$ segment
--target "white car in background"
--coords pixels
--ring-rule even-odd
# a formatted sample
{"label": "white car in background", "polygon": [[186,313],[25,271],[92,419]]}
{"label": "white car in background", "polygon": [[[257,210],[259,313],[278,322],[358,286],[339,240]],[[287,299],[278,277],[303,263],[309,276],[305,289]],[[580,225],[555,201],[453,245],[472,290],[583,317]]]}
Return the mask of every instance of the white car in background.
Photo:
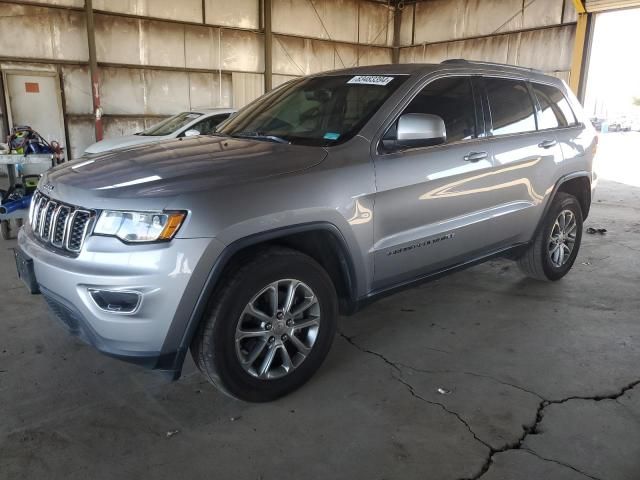
{"label": "white car in background", "polygon": [[125,147],[146,144],[168,139],[189,136],[212,134],[218,125],[236,111],[235,109],[223,108],[205,108],[195,111],[181,112],[160,122],[141,132],[130,135],[102,140],[91,145],[84,151],[85,156]]}

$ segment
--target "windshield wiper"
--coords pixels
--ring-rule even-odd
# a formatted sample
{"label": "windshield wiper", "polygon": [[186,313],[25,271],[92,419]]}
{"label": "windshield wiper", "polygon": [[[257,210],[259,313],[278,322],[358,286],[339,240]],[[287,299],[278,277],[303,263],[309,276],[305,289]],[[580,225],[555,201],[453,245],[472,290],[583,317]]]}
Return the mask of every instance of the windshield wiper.
{"label": "windshield wiper", "polygon": [[266,135],[259,132],[255,131],[253,132],[241,132],[234,134],[230,135],[231,137],[236,138],[249,138],[259,140],[264,140],[273,142],[278,143],[291,144],[291,142],[281,137],[273,135]]}

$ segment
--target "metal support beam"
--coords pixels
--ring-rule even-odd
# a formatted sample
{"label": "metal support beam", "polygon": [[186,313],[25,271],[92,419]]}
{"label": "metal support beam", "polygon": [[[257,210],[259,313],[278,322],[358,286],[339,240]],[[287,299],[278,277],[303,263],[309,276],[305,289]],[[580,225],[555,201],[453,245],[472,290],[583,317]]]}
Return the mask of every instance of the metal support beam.
{"label": "metal support beam", "polygon": [[5,96],[5,91],[3,77],[2,73],[0,71],[0,115],[2,122],[2,136],[0,136],[0,142],[4,142],[10,134],[9,122],[8,107],[8,100]]}
{"label": "metal support beam", "polygon": [[394,64],[398,64],[400,59],[400,36],[401,32],[402,10],[396,2],[393,14],[393,22],[394,26],[393,39],[392,62]]}
{"label": "metal support beam", "polygon": [[265,65],[264,80],[265,92],[269,92],[273,87],[272,44],[273,37],[272,30],[272,0],[262,0],[263,7],[262,11],[263,15],[264,45],[264,67]]}
{"label": "metal support beam", "polygon": [[56,69],[59,81],[60,93],[62,112],[63,123],[65,139],[65,152],[64,152],[66,160],[71,160],[70,140],[68,121],[68,117],[66,109],[67,102],[65,93],[65,89],[64,78],[62,69],[61,65],[57,65]]}
{"label": "metal support beam", "polygon": [[588,61],[588,53],[590,41],[590,35],[592,20],[592,14],[588,13],[585,7],[583,0],[573,0],[574,5],[578,16],[572,58],[572,62],[570,76],[570,86],[578,98],[582,101],[584,100],[584,91],[586,84],[586,74],[587,72],[586,65]]}
{"label": "metal support beam", "polygon": [[584,0],[573,0],[573,3],[577,13],[580,14],[587,13],[586,6],[585,8]]}
{"label": "metal support beam", "polygon": [[95,137],[96,141],[102,140],[104,134],[102,120],[102,110],[100,104],[100,83],[96,52],[95,35],[94,16],[92,0],[85,0],[85,12],[87,29],[87,33],[89,56],[89,65],[91,81],[91,86],[93,106],[93,111],[95,119]]}

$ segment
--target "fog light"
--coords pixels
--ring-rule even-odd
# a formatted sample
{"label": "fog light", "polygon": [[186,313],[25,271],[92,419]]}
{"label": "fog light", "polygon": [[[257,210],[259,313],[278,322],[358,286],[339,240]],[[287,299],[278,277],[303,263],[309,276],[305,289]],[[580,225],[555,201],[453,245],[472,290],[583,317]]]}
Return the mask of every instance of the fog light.
{"label": "fog light", "polygon": [[91,297],[97,306],[102,310],[111,313],[132,313],[137,310],[141,302],[142,297],[140,293],[129,291],[123,291],[101,290],[91,288],[89,291]]}

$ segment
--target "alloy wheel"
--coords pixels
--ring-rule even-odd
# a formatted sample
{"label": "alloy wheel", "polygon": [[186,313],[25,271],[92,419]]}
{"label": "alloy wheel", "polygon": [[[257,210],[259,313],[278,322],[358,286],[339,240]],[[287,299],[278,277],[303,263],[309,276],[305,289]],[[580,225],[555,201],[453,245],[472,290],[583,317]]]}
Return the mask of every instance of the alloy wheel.
{"label": "alloy wheel", "polygon": [[309,355],[315,343],[320,325],[320,307],[317,297],[308,285],[296,279],[282,279],[269,284],[257,293],[244,308],[236,327],[235,340],[237,357],[243,369],[254,377],[268,380],[282,377],[289,374],[303,363]]}
{"label": "alloy wheel", "polygon": [[548,243],[548,255],[553,266],[557,268],[562,267],[569,259],[573,251],[576,239],[577,227],[577,222],[574,213],[570,210],[563,210],[558,216],[555,221],[552,228]]}

